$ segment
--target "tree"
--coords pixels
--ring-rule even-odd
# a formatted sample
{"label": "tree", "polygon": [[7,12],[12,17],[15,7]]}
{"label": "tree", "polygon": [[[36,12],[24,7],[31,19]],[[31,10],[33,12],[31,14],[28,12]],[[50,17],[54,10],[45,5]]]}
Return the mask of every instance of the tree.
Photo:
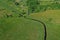
{"label": "tree", "polygon": [[27,0],[27,5],[29,9],[28,8],[29,12],[33,12],[31,13],[36,12],[38,6],[39,7],[40,6],[40,2],[37,0]]}

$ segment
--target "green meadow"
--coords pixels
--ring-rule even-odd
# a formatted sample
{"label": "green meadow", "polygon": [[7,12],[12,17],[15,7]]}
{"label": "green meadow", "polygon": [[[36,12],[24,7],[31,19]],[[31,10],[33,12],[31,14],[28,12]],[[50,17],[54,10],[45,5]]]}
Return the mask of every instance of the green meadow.
{"label": "green meadow", "polygon": [[[60,4],[55,1],[52,2],[52,3],[49,1],[47,2],[43,0],[44,1],[40,3],[40,0],[37,4],[37,0],[36,1],[34,0],[27,0],[29,1],[25,0],[26,1],[22,0],[24,1],[19,1],[19,2],[15,4],[16,1],[14,0],[9,0],[3,1],[5,0],[0,0],[0,40],[44,40],[44,26],[39,22],[33,20],[27,19],[21,16],[20,14],[23,14],[21,15],[28,17],[26,18],[30,18],[38,20],[44,22],[46,26],[47,34],[47,38],[45,39],[50,40],[60,40]],[[29,11],[29,16],[27,12]]]}

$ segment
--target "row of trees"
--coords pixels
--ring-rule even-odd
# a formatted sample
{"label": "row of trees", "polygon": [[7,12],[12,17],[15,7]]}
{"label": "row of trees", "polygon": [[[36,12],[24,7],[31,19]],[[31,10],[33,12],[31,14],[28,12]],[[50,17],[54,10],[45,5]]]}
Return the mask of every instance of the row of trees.
{"label": "row of trees", "polygon": [[[56,2],[60,0],[54,0],[52,4],[50,5],[41,5],[41,1],[39,0],[13,0],[13,1],[17,7],[18,5],[20,10],[23,14],[27,14],[26,13],[29,15],[31,13],[33,13],[42,11],[46,11],[48,9],[53,9],[57,8],[57,5],[58,5],[60,4]],[[54,3],[55,2],[57,3]],[[54,8],[54,6],[55,6],[55,7]],[[58,7],[59,8],[59,5]]]}

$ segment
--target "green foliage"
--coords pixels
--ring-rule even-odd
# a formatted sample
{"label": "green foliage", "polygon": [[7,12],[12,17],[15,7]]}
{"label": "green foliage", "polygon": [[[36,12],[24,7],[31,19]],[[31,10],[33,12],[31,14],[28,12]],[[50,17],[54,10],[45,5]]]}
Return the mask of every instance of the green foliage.
{"label": "green foliage", "polygon": [[49,6],[53,9],[60,9],[60,4],[56,2],[57,3],[53,3]]}
{"label": "green foliage", "polygon": [[40,6],[40,2],[37,0],[28,0],[27,3],[27,5],[29,9],[27,9],[31,12],[36,12],[36,9],[37,11]]}

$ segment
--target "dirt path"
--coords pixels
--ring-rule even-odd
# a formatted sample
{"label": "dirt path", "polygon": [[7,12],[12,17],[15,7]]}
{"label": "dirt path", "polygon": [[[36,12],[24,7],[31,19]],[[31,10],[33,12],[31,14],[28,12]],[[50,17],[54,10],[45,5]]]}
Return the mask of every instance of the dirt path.
{"label": "dirt path", "polygon": [[46,40],[47,36],[47,32],[45,23],[39,20],[34,19],[25,17],[23,18],[31,20],[36,21],[42,24],[44,28],[44,40]]}

